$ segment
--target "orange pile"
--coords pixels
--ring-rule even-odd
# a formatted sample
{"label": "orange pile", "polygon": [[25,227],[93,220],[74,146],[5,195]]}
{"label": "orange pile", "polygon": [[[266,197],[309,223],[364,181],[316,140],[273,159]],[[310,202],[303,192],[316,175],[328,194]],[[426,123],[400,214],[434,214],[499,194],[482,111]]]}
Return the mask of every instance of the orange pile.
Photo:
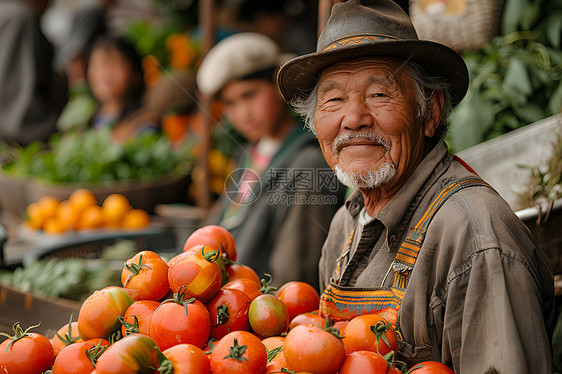
{"label": "orange pile", "polygon": [[48,234],[60,234],[71,231],[105,228],[141,229],[147,226],[151,222],[148,213],[141,209],[134,209],[126,196],[116,193],[107,196],[101,205],[98,205],[97,199],[91,191],[86,189],[77,189],[65,200],[61,201],[51,196],[44,197],[39,200],[28,205],[26,209],[26,219],[24,224],[32,229],[41,230]]}

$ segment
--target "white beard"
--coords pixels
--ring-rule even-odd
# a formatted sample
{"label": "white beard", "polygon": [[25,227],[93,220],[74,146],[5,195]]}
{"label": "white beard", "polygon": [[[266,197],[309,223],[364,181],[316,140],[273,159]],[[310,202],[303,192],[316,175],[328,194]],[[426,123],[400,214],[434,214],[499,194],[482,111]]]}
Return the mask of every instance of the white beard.
{"label": "white beard", "polygon": [[343,170],[339,164],[335,165],[334,169],[337,179],[343,184],[353,189],[375,189],[391,182],[396,175],[396,168],[393,164],[386,162],[378,170],[362,173],[364,172],[350,172]]}

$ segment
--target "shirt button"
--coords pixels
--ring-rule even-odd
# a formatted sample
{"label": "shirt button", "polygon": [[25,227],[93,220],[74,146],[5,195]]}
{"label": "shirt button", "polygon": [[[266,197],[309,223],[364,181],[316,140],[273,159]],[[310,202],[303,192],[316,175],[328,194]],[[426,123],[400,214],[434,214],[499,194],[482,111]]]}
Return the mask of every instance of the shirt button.
{"label": "shirt button", "polygon": [[392,234],[389,239],[392,244],[396,239],[396,235]]}

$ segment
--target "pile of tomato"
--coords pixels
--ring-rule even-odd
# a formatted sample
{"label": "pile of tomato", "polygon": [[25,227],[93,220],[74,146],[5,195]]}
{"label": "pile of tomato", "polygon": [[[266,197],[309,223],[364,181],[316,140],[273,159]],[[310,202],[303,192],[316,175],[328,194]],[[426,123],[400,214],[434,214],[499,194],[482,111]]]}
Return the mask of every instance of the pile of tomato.
{"label": "pile of tomato", "polygon": [[220,226],[210,225],[196,230],[186,241],[182,253],[166,261],[157,254],[148,250],[140,252],[125,262],[121,277],[122,286],[112,286],[96,291],[83,302],[77,319],[60,328],[52,339],[14,325],[15,335],[0,344],[0,372],[12,374],[21,373],[32,374],[50,371],[54,374],[163,373],[183,374],[218,373],[222,374],[305,373],[324,374],[377,373],[454,373],[446,366],[436,362],[425,362],[409,368],[393,359],[399,341],[392,326],[379,317],[368,315],[334,323],[321,317],[318,312],[320,298],[316,290],[305,282],[291,281],[276,289],[270,286],[271,280],[260,279],[256,272],[248,266],[235,263],[237,256],[234,239],[230,233]]}

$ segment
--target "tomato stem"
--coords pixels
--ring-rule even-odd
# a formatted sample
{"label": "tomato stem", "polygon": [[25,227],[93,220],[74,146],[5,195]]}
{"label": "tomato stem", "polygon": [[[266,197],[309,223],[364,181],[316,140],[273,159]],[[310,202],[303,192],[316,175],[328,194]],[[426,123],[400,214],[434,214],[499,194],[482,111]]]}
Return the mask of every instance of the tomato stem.
{"label": "tomato stem", "polygon": [[29,327],[24,331],[21,326],[20,322],[16,322],[13,326],[14,334],[13,336],[8,335],[7,333],[1,332],[0,333],[1,336],[4,336],[12,340],[7,346],[6,348],[6,352],[7,352],[12,344],[21,339],[30,335],[26,334],[32,329],[37,327],[40,326],[40,323],[37,324]]}
{"label": "tomato stem", "polygon": [[97,345],[91,347],[87,350],[86,351],[86,355],[92,364],[95,369],[97,362],[97,361],[102,354],[103,353],[104,353],[107,348],[107,346],[103,346],[101,345],[102,341],[100,340]]}
{"label": "tomato stem", "polygon": [[233,346],[230,346],[229,349],[230,354],[224,357],[224,359],[233,359],[239,361],[248,361],[248,359],[244,357],[243,358],[243,353],[246,351],[247,347],[246,345],[241,345],[243,346],[238,345],[238,343],[237,338],[234,338],[234,341]]}
{"label": "tomato stem", "polygon": [[73,314],[71,314],[70,317],[68,325],[68,329],[63,338],[57,331],[56,336],[67,346],[74,343],[81,338],[79,336],[73,337],[72,334],[72,322]]}
{"label": "tomato stem", "polygon": [[127,322],[123,316],[118,316],[118,319],[123,326],[125,326],[125,335],[129,335],[133,333],[138,333],[140,332],[138,319],[136,315],[132,315],[132,316],[134,320],[133,324]]}
{"label": "tomato stem", "polygon": [[267,356],[267,363],[269,363],[282,351],[283,347],[283,345],[280,346],[275,348],[271,350],[267,349],[267,347],[266,346]]}
{"label": "tomato stem", "polygon": [[217,326],[226,323],[229,319],[229,311],[227,306],[225,305],[219,305],[221,306],[217,307]]}
{"label": "tomato stem", "polygon": [[272,281],[272,277],[270,274],[266,273],[264,275],[270,278],[268,279],[270,280],[261,279],[261,285],[260,291],[264,294],[268,294],[272,292],[277,290],[277,287],[270,286],[270,285]]}
{"label": "tomato stem", "polygon": [[217,261],[217,260],[220,255],[220,250],[216,250],[205,253],[205,246],[203,246],[201,250],[201,252],[203,256],[206,260],[210,262],[214,262]]}
{"label": "tomato stem", "polygon": [[340,340],[344,337],[340,335],[340,331],[337,329],[333,327],[333,325],[332,320],[328,317],[327,316],[324,330],[330,333]]}
{"label": "tomato stem", "polygon": [[204,352],[208,355],[211,354],[216,345],[216,344],[213,343],[218,340],[216,339],[215,339],[211,337],[211,339],[210,337],[207,343],[208,348],[209,346],[209,350]]}
{"label": "tomato stem", "polygon": [[125,268],[131,272],[129,275],[126,279],[123,285],[125,287],[133,276],[138,275],[143,268],[147,268],[150,269],[152,268],[147,265],[142,264],[142,255],[140,255],[138,264],[133,263],[125,262]]}

